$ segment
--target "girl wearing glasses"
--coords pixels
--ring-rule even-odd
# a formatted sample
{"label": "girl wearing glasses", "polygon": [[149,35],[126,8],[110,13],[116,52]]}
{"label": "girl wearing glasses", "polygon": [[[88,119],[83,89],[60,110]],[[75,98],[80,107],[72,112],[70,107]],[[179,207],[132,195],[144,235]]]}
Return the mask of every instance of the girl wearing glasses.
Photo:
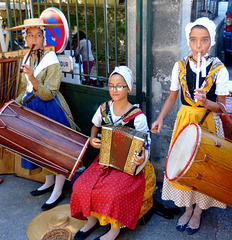
{"label": "girl wearing glasses", "polygon": [[[76,181],[73,186],[73,192],[71,198],[71,216],[78,219],[88,219],[86,225],[77,232],[74,239],[83,239],[87,238],[89,234],[101,225],[111,224],[111,230],[94,239],[108,240],[112,240],[116,238],[120,232],[120,229],[124,227],[135,229],[137,222],[153,205],[153,201],[152,197],[156,182],[156,178],[152,164],[148,161],[149,155],[149,149],[150,137],[147,145],[143,148],[141,156],[134,156],[134,165],[139,166],[137,174],[133,176],[116,169],[109,167],[103,166],[98,163],[99,155],[91,165]],[[93,125],[91,132],[91,137],[90,142],[93,147],[100,149],[101,145],[101,140],[96,137],[101,130],[101,126],[107,124],[124,125],[146,133],[148,129],[146,117],[138,107],[137,105],[132,105],[128,100],[128,94],[132,89],[133,79],[131,70],[125,66],[121,66],[115,68],[111,74],[109,80],[109,89],[111,100],[100,105],[92,119]]]}

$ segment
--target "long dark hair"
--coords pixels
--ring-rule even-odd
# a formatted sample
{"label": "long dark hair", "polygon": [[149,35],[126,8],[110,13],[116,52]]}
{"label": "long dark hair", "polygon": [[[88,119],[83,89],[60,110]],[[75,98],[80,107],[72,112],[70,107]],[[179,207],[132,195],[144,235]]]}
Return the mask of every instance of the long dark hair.
{"label": "long dark hair", "polygon": [[[83,30],[79,30],[79,40],[86,39],[86,34]],[[77,41],[78,40],[77,33],[75,33],[72,38],[73,41]]]}

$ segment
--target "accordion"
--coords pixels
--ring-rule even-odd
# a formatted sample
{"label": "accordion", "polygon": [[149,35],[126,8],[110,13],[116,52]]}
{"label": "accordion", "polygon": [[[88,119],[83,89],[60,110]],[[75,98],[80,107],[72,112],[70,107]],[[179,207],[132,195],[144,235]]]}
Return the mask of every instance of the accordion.
{"label": "accordion", "polygon": [[132,162],[135,154],[139,154],[140,153],[145,142],[147,138],[147,134],[125,126],[106,125],[102,127],[101,142],[100,156],[99,163],[103,165],[110,166],[114,168],[118,169],[131,175],[134,175],[136,170],[136,166],[132,165]]}

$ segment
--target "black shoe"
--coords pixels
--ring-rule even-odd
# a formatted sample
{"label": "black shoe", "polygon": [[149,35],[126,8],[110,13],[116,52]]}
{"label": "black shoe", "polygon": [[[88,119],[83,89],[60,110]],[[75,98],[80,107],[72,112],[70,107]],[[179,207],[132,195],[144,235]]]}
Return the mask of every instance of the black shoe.
{"label": "black shoe", "polygon": [[30,194],[34,196],[38,196],[48,192],[51,192],[53,190],[54,186],[54,183],[53,185],[48,188],[47,188],[43,190],[35,190],[30,192]]}
{"label": "black shoe", "polygon": [[42,204],[44,205],[40,208],[44,211],[48,210],[54,207],[65,198],[64,194],[62,193],[58,199],[52,203],[50,204],[46,204],[48,203]]}
{"label": "black shoe", "polygon": [[83,240],[87,238],[91,233],[99,227],[100,227],[100,226],[99,222],[97,222],[94,227],[93,227],[89,230],[85,232],[79,230],[75,235],[74,238],[74,240]]}
{"label": "black shoe", "polygon": [[108,231],[95,238],[93,239],[96,240],[100,240],[101,236],[105,235]]}
{"label": "black shoe", "polygon": [[[102,236],[108,233],[110,230],[107,231],[96,238],[93,240],[100,240],[101,236]],[[116,240],[118,237],[120,233],[119,233],[115,239]]]}

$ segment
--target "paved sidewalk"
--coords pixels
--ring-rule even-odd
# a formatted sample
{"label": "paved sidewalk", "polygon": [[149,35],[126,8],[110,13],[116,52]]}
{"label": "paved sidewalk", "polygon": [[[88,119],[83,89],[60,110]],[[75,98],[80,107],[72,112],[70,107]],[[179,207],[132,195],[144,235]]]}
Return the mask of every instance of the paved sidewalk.
{"label": "paved sidewalk", "polygon": [[[0,175],[0,177],[4,180],[2,184],[0,184],[0,240],[27,240],[26,232],[27,226],[33,218],[41,212],[40,208],[49,196],[49,193],[39,197],[32,197],[29,192],[37,188],[42,185],[37,182],[12,175]],[[156,214],[154,214],[148,223],[144,226],[137,226],[134,231],[127,229],[122,230],[118,239],[125,240],[151,240],[182,240],[189,239],[193,240],[197,239],[206,240],[228,240],[232,239],[232,208],[228,206],[226,210],[213,208],[203,212],[202,221],[202,225],[200,231],[191,236],[187,235],[185,232],[181,233],[175,230],[175,224],[179,216],[176,216],[171,220],[166,219]],[[64,193],[66,197],[59,205],[69,203],[74,179],[70,182],[66,181],[64,189]],[[103,227],[98,229],[86,239],[90,240],[107,231],[108,227]],[[160,195],[160,191],[162,183],[158,182],[159,189],[155,192],[154,197],[157,201],[162,202]],[[163,202],[166,206],[174,206],[172,202]]]}

